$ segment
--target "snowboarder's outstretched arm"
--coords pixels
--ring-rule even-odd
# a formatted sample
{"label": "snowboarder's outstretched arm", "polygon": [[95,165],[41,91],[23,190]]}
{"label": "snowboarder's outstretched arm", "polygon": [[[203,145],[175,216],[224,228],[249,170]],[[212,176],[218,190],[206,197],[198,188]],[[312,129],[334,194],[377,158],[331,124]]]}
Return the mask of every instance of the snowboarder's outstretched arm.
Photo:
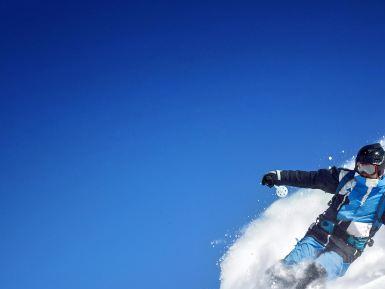
{"label": "snowboarder's outstretched arm", "polygon": [[272,171],[264,175],[262,179],[262,185],[266,185],[270,187],[277,185],[284,185],[305,188],[320,189],[326,192],[334,194],[338,186],[340,173],[342,169],[334,167],[330,169],[321,169],[317,171],[284,170],[280,170]]}

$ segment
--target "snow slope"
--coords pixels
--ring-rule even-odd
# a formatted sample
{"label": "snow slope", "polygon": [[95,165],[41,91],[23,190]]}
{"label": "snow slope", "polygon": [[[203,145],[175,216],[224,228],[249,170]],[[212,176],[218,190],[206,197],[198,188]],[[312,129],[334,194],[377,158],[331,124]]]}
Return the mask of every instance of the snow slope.
{"label": "snow slope", "polygon": [[[257,219],[253,221],[244,228],[241,235],[223,256],[220,263],[221,269],[221,282],[220,289],[265,289],[257,285],[265,270],[270,266],[287,255],[296,243],[296,239],[302,238],[310,224],[314,222],[315,218],[327,208],[327,203],[333,196],[318,190],[300,189],[286,198],[277,200]],[[385,275],[385,226],[374,237],[375,242],[374,246],[366,249],[362,256],[351,265],[346,275],[338,280],[328,284],[328,288],[339,289],[381,289],[385,287],[385,279],[380,277]],[[350,162],[345,165],[350,167],[354,164]]]}

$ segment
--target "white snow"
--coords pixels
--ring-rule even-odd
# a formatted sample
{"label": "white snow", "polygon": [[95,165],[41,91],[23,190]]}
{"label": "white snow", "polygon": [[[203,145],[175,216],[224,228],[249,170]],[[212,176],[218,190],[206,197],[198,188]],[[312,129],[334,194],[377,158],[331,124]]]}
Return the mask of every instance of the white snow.
{"label": "white snow", "polygon": [[[332,196],[319,190],[299,189],[294,194],[276,201],[257,219],[253,221],[244,228],[240,236],[220,260],[221,274],[220,278],[221,282],[220,289],[265,289],[257,285],[266,269],[287,255],[296,243],[297,239],[302,238],[310,224],[327,208],[327,204]],[[328,284],[328,288],[339,289],[355,289],[359,288],[382,289],[385,285],[385,279],[380,277],[385,275],[385,226],[374,237],[375,242],[374,246],[366,249],[362,256],[353,263],[345,276]],[[354,163],[350,160],[344,166],[352,167]],[[381,143],[385,143],[384,138]]]}
{"label": "white snow", "polygon": [[287,196],[288,192],[288,190],[286,186],[274,186],[276,190],[276,195],[281,198],[283,198]]}

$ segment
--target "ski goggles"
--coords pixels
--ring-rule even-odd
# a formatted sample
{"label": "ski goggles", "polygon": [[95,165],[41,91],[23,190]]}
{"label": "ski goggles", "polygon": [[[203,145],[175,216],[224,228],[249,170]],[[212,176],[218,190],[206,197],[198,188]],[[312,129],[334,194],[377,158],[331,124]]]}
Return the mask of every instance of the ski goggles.
{"label": "ski goggles", "polygon": [[379,173],[378,166],[379,165],[371,164],[367,164],[357,163],[357,169],[358,173],[363,174],[370,176],[374,176]]}

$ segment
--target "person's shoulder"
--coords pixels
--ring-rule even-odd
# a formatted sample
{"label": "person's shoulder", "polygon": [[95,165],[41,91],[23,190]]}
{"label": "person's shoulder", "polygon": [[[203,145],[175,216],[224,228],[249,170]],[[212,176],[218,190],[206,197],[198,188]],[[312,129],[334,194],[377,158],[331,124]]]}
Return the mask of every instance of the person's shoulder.
{"label": "person's shoulder", "polygon": [[354,170],[342,167],[336,168],[338,167],[334,167],[336,174],[338,174],[338,178],[340,182],[344,177],[348,175],[352,177],[354,177],[355,172]]}

